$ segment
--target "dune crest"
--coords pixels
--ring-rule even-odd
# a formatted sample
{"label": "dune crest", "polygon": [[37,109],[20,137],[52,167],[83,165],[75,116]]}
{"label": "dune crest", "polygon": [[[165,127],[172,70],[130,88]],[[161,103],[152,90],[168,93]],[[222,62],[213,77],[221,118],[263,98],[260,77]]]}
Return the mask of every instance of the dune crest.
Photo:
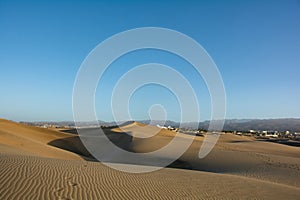
{"label": "dune crest", "polygon": [[15,152],[19,152],[23,154],[33,155],[43,157],[55,158],[73,160],[82,160],[82,158],[76,154],[72,152],[63,150],[64,149],[53,147],[55,146],[48,145],[48,143],[54,140],[59,139],[64,139],[68,138],[73,137],[73,135],[53,130],[29,126],[17,123],[3,119],[0,119],[0,144],[5,145],[10,147],[4,149]]}
{"label": "dune crest", "polygon": [[[0,193],[1,199],[271,199],[298,199],[300,195],[300,148],[272,143],[256,141],[252,138],[228,134],[222,135],[211,153],[203,159],[198,159],[198,152],[203,141],[203,137],[195,137],[191,146],[179,159],[169,166],[177,169],[166,168],[155,172],[143,174],[129,174],[111,169],[98,162],[90,162],[85,160],[95,161],[82,144],[80,139],[75,130],[68,130],[60,131],[29,126],[2,119],[0,119]],[[130,122],[119,127],[104,128],[105,135],[117,145],[126,150],[139,153],[152,151],[168,144],[176,135],[183,140],[192,138],[192,136],[134,122]],[[139,134],[148,135],[154,131],[155,135],[148,138],[137,138]],[[129,167],[135,167],[134,163],[120,164]],[[96,128],[84,130],[94,132]]]}

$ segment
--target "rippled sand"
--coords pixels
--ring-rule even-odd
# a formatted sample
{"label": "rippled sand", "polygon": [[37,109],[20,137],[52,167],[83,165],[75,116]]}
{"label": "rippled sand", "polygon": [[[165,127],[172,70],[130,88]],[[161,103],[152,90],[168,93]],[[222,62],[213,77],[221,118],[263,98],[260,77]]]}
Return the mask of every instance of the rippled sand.
{"label": "rippled sand", "polygon": [[[0,120],[0,199],[300,199],[300,148],[277,144],[257,141],[250,138],[231,135],[223,135],[211,153],[205,159],[197,159],[198,152],[204,137],[197,137],[187,152],[175,163],[170,166],[178,169],[167,168],[157,171],[144,174],[130,174],[111,169],[98,162],[87,161],[93,159],[89,153],[82,145],[77,135],[58,131],[27,126],[5,120]],[[131,131],[130,140],[121,140],[131,144],[122,146],[133,152],[147,152],[160,147],[169,142],[176,133],[164,130],[154,137],[142,140],[134,137],[143,125],[134,123],[123,127],[127,131]],[[108,134],[118,134],[123,137],[121,129],[105,129]],[[157,128],[155,127],[145,127],[143,134]],[[190,136],[180,135],[183,140]]]}

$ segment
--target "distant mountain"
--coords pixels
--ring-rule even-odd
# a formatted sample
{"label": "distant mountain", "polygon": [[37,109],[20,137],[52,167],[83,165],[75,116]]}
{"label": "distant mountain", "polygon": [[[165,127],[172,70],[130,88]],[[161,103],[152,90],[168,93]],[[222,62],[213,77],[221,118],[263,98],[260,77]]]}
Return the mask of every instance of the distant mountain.
{"label": "distant mountain", "polygon": [[246,131],[251,130],[249,129],[260,131],[266,130],[269,131],[276,131],[285,132],[283,131],[299,132],[300,130],[300,119],[291,118],[288,118],[284,119],[255,119],[242,122],[238,120],[226,120],[226,122],[224,126],[224,130],[229,130]]}
{"label": "distant mountain", "polygon": [[98,122],[96,121],[78,122],[76,125],[74,121],[57,121],[59,122],[53,121],[46,121],[30,122],[26,122],[22,121],[18,122],[21,123],[33,126],[48,126],[65,127],[76,127],[74,126],[86,127],[99,126],[97,125],[104,126],[114,126],[118,124],[114,122],[107,122],[99,120]]}
{"label": "distant mountain", "polygon": [[[300,118],[286,118],[284,119],[233,119],[225,120],[225,122],[223,130],[232,131],[247,131],[251,130],[262,131],[266,130],[269,131],[278,131],[282,132],[286,131],[295,132],[300,132]],[[183,128],[187,128],[187,129],[198,126],[200,130],[201,129],[207,130],[209,126],[210,121],[198,122],[187,122],[181,123],[169,120],[164,121],[162,120],[152,120],[154,121],[146,120],[138,120],[138,122],[146,124],[156,125],[177,127],[181,126]],[[19,122],[24,123],[29,125],[38,126],[42,126],[46,125],[75,127],[75,123],[72,121],[64,121],[60,122]],[[118,122],[120,123],[112,122],[99,121],[97,122],[80,122],[79,125],[83,127],[96,126],[94,125],[107,126],[114,126],[125,122]]]}
{"label": "distant mountain", "polygon": [[[300,119],[290,118],[286,118],[284,119],[233,119],[225,120],[223,130],[234,131],[247,131],[251,130],[262,131],[266,130],[269,131],[278,131],[282,132],[286,131],[295,132],[300,132]],[[156,124],[175,127],[179,127],[180,126],[184,128],[190,128],[198,126],[199,129],[202,129],[207,130],[209,126],[210,121],[198,122],[187,122],[181,123],[168,120],[167,120],[164,125],[163,121],[158,120],[156,121],[152,121],[151,125],[152,124],[156,125]],[[147,121],[141,121],[139,122],[149,124],[151,120],[145,120]]]}
{"label": "distant mountain", "polygon": [[[284,119],[235,119],[225,120],[223,130],[232,131],[250,131],[248,130],[263,131],[265,130],[270,131],[278,131],[282,132],[286,131],[295,132],[300,132],[300,119],[290,118],[286,118]],[[199,129],[202,129],[207,130],[209,125],[209,121],[199,122]],[[198,123],[196,122],[191,122],[189,123],[183,123],[182,126],[187,128],[191,127],[191,123]]]}
{"label": "distant mountain", "polygon": [[164,120],[139,120],[140,124],[141,123],[147,124],[154,125],[166,126],[179,127],[180,123],[178,122],[173,121],[169,120],[164,121]]}

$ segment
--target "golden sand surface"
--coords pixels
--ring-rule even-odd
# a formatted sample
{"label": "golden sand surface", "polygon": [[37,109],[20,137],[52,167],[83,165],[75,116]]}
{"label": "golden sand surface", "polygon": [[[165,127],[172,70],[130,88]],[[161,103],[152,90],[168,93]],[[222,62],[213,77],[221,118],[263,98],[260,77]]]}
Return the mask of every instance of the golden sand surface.
{"label": "golden sand surface", "polygon": [[[117,171],[95,161],[82,144],[78,136],[72,133],[29,126],[2,119],[0,119],[0,199],[300,199],[300,148],[267,142],[257,141],[250,137],[227,134],[221,136],[217,144],[209,155],[203,159],[198,159],[198,151],[205,137],[196,137],[188,150],[171,166],[154,172],[139,174],[133,174]],[[124,137],[123,130],[130,131],[129,140],[121,140],[129,144],[121,144],[122,147],[133,152],[149,152],[166,145],[177,134],[184,140],[191,136],[166,130],[160,130],[156,127],[147,126],[135,122],[120,128],[104,128],[106,134],[118,142],[118,137]],[[158,130],[158,134],[153,137],[142,139],[136,137],[146,133]]]}

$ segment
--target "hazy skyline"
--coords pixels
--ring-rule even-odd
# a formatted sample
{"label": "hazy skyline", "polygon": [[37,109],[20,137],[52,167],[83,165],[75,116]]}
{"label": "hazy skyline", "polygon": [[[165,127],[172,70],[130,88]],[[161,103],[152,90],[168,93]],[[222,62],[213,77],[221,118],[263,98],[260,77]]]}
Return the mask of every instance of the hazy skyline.
{"label": "hazy skyline", "polygon": [[[145,1],[130,1],[126,3],[119,1],[105,1],[101,2],[91,1],[45,1],[41,2],[31,1],[0,1],[0,64],[1,68],[0,79],[1,104],[0,117],[18,121],[67,120],[72,120],[72,99],[73,85],[80,65],[91,50],[102,41],[115,34],[129,29],[141,27],[162,27],[177,30],[193,38],[205,48],[217,65],[224,81],[227,97],[227,118],[267,118],[300,117],[299,94],[300,78],[300,1],[209,1],[193,2],[168,1],[164,3]],[[183,73],[190,82],[197,93],[201,111],[201,121],[209,119],[210,115],[210,98],[202,79],[188,67],[188,63],[169,53],[152,50],[145,50],[131,53],[114,62],[99,86],[96,95],[96,109],[100,120],[112,121],[109,97],[111,90],[119,77],[128,70],[138,65],[151,62],[163,63],[173,67]],[[168,119],[178,121],[178,103],[170,92],[158,86],[150,85],[138,91],[133,95],[130,105],[132,116],[137,119],[147,119],[149,106],[156,103],[164,104],[169,112]]]}

